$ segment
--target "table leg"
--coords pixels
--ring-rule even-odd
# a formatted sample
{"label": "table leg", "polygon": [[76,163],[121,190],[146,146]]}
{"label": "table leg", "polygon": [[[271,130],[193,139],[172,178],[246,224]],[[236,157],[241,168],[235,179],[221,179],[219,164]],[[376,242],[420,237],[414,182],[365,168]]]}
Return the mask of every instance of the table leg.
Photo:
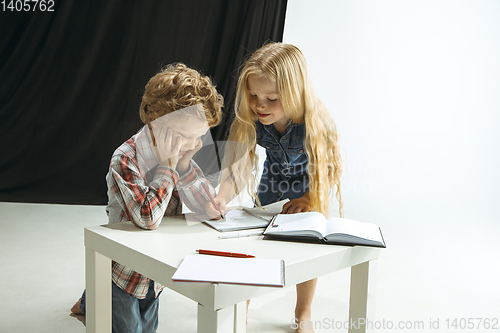
{"label": "table leg", "polygon": [[111,260],[87,247],[86,250],[86,333],[111,333],[111,308],[112,304],[111,299]]}
{"label": "table leg", "polygon": [[234,306],[234,333],[246,333],[247,311],[247,301],[246,301],[239,303]]}
{"label": "table leg", "polygon": [[198,304],[198,327],[197,332],[200,333],[246,333],[246,301],[230,307],[223,308],[215,311],[207,308],[200,304]]}
{"label": "table leg", "polygon": [[350,300],[349,312],[350,324],[348,332],[351,333],[357,332],[362,333],[369,332],[373,332],[373,325],[369,325],[369,321],[374,321],[376,276],[377,260],[372,260],[351,267],[351,277]]}

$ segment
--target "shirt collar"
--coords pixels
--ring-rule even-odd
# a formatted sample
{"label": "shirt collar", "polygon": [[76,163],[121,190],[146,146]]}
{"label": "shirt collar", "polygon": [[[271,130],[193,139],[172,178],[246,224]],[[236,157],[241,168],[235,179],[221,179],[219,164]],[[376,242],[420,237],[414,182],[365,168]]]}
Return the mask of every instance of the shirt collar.
{"label": "shirt collar", "polygon": [[134,137],[134,141],[136,146],[136,155],[141,175],[143,177],[152,169],[157,167],[159,163],[156,157],[153,152],[152,147],[152,143],[149,138],[147,126],[143,126],[137,133]]}
{"label": "shirt collar", "polygon": [[276,137],[278,140],[287,135],[293,128],[304,125],[304,123],[298,124],[292,122],[292,120],[290,120],[285,130],[281,136],[279,132],[278,132],[272,124],[270,125],[266,125],[262,124],[265,130],[270,134]]}

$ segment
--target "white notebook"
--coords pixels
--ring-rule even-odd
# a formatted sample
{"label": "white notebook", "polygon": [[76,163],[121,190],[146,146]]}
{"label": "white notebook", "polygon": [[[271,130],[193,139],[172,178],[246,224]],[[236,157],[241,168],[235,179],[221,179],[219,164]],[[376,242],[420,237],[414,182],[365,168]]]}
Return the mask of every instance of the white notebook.
{"label": "white notebook", "polygon": [[263,209],[256,207],[251,208],[245,207],[228,211],[225,216],[225,219],[215,220],[206,220],[205,223],[221,232],[259,228],[264,228],[268,226],[273,217],[280,213],[284,204],[290,200],[287,199],[271,204],[262,207]]}
{"label": "white notebook", "polygon": [[280,259],[248,258],[239,258],[198,254],[186,256],[172,277],[172,281],[177,282],[202,282],[232,284],[275,287],[283,287],[285,282],[284,267],[284,261]]}

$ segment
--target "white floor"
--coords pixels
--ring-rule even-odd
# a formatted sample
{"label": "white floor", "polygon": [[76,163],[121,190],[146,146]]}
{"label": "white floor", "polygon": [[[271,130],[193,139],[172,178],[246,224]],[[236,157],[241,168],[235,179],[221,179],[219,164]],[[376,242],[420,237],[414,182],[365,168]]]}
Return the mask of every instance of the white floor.
{"label": "white floor", "polygon": [[[372,323],[381,332],[402,331],[435,332],[491,332],[500,330],[500,308],[499,265],[500,243],[494,234],[467,232],[434,229],[434,237],[416,229],[412,237],[389,228],[384,233],[388,246],[383,252],[378,264],[377,303],[377,314]],[[88,206],[0,203],[0,333],[45,332],[85,332],[83,318],[70,315],[70,308],[79,297],[84,287],[84,260],[83,227],[107,223],[103,206]],[[320,278],[313,306],[315,332],[347,332],[347,328],[335,329],[336,325],[341,325],[347,320],[348,294],[350,272],[346,270]],[[287,288],[270,295],[252,300],[249,311],[248,332],[293,332],[291,325],[295,299],[295,289]],[[159,332],[196,332],[196,304],[190,300],[166,289],[161,296]],[[496,329],[486,329],[484,323],[469,330],[451,326],[454,318],[488,318],[492,324],[497,320]],[[407,328],[398,329],[400,324]]]}

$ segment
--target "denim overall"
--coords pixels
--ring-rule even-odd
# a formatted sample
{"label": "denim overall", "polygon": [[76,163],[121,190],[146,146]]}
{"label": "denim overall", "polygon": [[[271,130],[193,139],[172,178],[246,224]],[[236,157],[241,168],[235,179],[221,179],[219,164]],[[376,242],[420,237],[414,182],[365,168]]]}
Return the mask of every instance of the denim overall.
{"label": "denim overall", "polygon": [[305,132],[305,123],[299,124],[290,123],[285,130],[283,135],[280,135],[273,125],[266,125],[256,122],[256,140],[258,144],[266,149],[266,158],[262,175],[257,194],[262,205],[266,205],[272,203],[285,199],[293,199],[302,197],[309,189],[309,180],[307,171],[308,165],[308,160],[304,146]]}

